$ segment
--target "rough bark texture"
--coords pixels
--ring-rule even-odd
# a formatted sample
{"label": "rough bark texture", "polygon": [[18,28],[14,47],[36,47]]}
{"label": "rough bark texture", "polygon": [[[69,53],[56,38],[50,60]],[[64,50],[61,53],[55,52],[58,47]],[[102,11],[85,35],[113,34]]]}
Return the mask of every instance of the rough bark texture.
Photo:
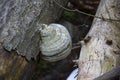
{"label": "rough bark texture", "polygon": [[[102,17],[103,19],[101,19],[95,18],[93,22],[92,28],[91,29],[86,37],[86,40],[88,36],[91,37],[90,40],[84,41],[88,43],[83,44],[83,45],[81,49],[79,61],[79,68],[80,68],[78,76],[78,80],[92,80],[97,77],[110,70],[120,65],[120,35],[119,35],[120,33],[120,10],[119,12],[120,6],[120,1],[118,0],[101,0],[99,7],[97,11],[96,16]],[[105,18],[110,19],[108,20],[105,19]],[[114,20],[110,20],[111,19],[115,19]],[[119,20],[119,21],[115,21],[118,20]]]}
{"label": "rough bark texture", "polygon": [[[39,28],[41,27],[40,24],[48,24],[52,22],[53,22],[59,18],[62,11],[60,7],[59,6],[55,4],[53,0],[48,1],[46,0],[36,0],[32,1],[22,0],[3,0],[5,1],[1,1],[0,14],[0,42],[2,42],[4,47],[9,51],[14,50],[16,50],[18,54],[23,55],[21,56],[26,56],[26,57],[29,61],[32,57],[36,58],[40,50],[39,46],[40,42],[40,33]],[[65,5],[67,1],[57,1]]]}
{"label": "rough bark texture", "polygon": [[[28,70],[27,74],[30,71],[32,71],[32,67],[30,64],[30,68],[29,66],[30,62],[28,63],[23,56],[22,58],[21,55],[24,56],[28,55],[27,58],[28,59],[30,60],[33,57],[37,58],[36,57],[40,50],[39,48],[40,38],[40,33],[37,28],[38,28],[39,24],[48,24],[52,22],[54,22],[59,19],[61,14],[62,10],[59,6],[55,4],[53,0],[0,0],[0,80],[2,79],[9,80],[23,80],[21,79],[28,80],[25,75],[27,70]],[[55,0],[58,2],[62,5],[65,6],[68,0]],[[6,52],[3,48],[3,47],[7,50],[11,52]],[[13,50],[17,52],[17,53],[13,52],[12,53],[11,50]],[[17,55],[18,52],[19,56]],[[29,71],[28,69],[28,66],[29,67]],[[25,77],[23,77],[24,75]],[[23,78],[20,78],[21,77]]]}

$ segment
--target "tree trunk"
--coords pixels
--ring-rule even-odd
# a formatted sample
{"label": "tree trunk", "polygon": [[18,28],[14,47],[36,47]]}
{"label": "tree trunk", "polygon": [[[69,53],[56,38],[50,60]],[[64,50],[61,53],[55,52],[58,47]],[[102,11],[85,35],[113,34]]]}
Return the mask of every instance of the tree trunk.
{"label": "tree trunk", "polygon": [[79,60],[79,70],[80,68],[78,75],[78,80],[92,80],[97,77],[101,75],[106,72],[107,72],[116,67],[120,65],[120,34],[120,10],[119,12],[120,6],[120,1],[118,0],[101,0],[99,7],[97,11],[96,16],[101,17],[101,19],[97,18],[94,19],[92,27],[85,39],[81,49]]}
{"label": "tree trunk", "polygon": [[[35,54],[40,51],[38,47],[37,49],[36,46],[37,45],[40,39],[41,38],[37,36],[39,35],[34,35],[31,39],[30,35],[31,37],[34,33],[31,32],[34,31],[35,31],[37,27],[36,28],[37,24],[45,23],[43,24],[49,24],[49,23],[57,21],[60,17],[63,10],[63,9],[58,6],[54,1],[54,0],[0,0],[0,80],[29,80],[30,78],[31,73],[34,69],[34,64],[31,60],[29,61],[26,60],[25,57],[20,56],[22,55],[17,55],[17,53],[18,51],[27,52],[34,54],[34,51],[36,51]],[[69,0],[56,0],[58,2],[62,5],[65,6],[68,1]],[[28,46],[30,47],[25,47]],[[36,32],[35,34],[37,34]],[[4,45],[4,49],[3,47]],[[33,48],[34,46],[35,48]],[[32,42],[29,42],[30,41]],[[33,49],[35,50],[32,50]],[[12,51],[13,50],[15,51]],[[8,52],[9,51],[11,52]]]}

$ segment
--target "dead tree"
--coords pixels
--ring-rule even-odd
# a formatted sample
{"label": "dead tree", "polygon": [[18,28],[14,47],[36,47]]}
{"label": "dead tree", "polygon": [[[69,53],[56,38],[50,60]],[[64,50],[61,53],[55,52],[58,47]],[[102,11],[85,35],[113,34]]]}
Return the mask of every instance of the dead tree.
{"label": "dead tree", "polygon": [[79,65],[80,71],[79,69],[78,79],[81,80],[92,80],[97,77],[108,71],[109,71],[114,68],[120,65],[120,34],[120,10],[119,12],[120,6],[120,1],[118,0],[101,0],[99,7],[96,14],[95,18],[93,22],[92,27],[90,30],[83,43],[82,46],[79,59]]}
{"label": "dead tree", "polygon": [[[42,23],[47,24],[57,21],[60,17],[63,10],[63,9],[58,6],[54,1],[54,0],[0,0],[0,80],[20,80],[24,79],[25,80],[29,80],[32,71],[33,74],[34,72],[34,64],[32,64],[31,60],[27,61],[24,56],[25,56],[24,53],[38,54],[40,50],[39,50],[38,46],[40,39],[39,32],[37,32],[37,25],[41,24]],[[59,3],[64,6],[65,6],[68,0],[56,0]],[[23,53],[22,56],[20,54]],[[19,54],[20,51],[21,53]]]}

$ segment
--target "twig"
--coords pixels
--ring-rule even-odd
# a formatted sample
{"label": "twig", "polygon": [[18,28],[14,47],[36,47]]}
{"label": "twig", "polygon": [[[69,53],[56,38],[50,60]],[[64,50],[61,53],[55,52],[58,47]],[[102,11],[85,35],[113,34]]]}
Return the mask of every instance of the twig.
{"label": "twig", "polygon": [[80,48],[82,46],[76,46],[72,48],[72,50]]}
{"label": "twig", "polygon": [[115,21],[120,22],[120,20],[110,19],[97,16],[87,13],[84,12],[77,9],[74,9],[72,10],[64,7],[55,0],[53,0],[57,5],[65,10],[72,12],[76,12],[89,16],[100,19],[107,21]]}
{"label": "twig", "polygon": [[80,61],[78,60],[73,60],[74,63],[78,63]]}

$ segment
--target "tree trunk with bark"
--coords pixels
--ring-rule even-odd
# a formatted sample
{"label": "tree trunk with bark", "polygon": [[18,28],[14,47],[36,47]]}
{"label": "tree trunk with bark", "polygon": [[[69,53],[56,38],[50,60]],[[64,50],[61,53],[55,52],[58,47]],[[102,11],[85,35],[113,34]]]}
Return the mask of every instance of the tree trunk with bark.
{"label": "tree trunk with bark", "polygon": [[[99,7],[97,11],[96,16],[101,17],[101,19],[99,18],[95,18],[93,22],[92,27],[85,39],[82,45],[82,46],[79,59],[79,70],[80,68],[78,75],[78,80],[92,80],[97,77],[101,75],[106,72],[107,72],[116,67],[120,65],[120,9],[120,1],[118,0],[101,0]],[[103,78],[102,80],[104,80]]]}
{"label": "tree trunk with bark", "polygon": [[[40,51],[37,44],[39,44],[40,38],[37,34],[37,32],[36,31],[34,35],[34,32],[36,29],[37,24],[42,24],[40,23],[47,24],[57,21],[60,17],[63,10],[63,9],[58,6],[54,1],[54,0],[0,0],[0,80],[29,80],[31,75],[34,73],[34,64],[31,60],[29,61],[26,60],[24,56],[26,56],[23,54],[22,56],[16,52],[16,51],[27,52],[33,54]],[[68,1],[69,0],[56,0],[59,3],[64,6],[65,6]],[[33,37],[29,37],[32,36],[33,34]],[[3,49],[6,48],[7,50]],[[7,48],[6,46],[7,44]],[[29,47],[26,47],[27,46]]]}

